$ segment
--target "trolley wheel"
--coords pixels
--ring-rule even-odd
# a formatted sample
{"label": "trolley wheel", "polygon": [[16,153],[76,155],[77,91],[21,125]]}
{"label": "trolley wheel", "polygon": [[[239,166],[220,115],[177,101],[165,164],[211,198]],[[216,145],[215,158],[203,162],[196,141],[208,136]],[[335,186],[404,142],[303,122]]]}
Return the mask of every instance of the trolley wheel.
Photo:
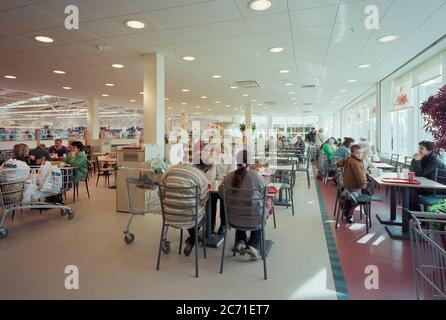
{"label": "trolley wheel", "polygon": [[163,253],[167,255],[168,254],[170,253],[171,249],[170,243],[168,241],[164,240],[162,243],[162,245],[161,249]]}
{"label": "trolley wheel", "polygon": [[135,237],[134,234],[130,233],[126,233],[124,237],[124,240],[126,244],[130,244],[134,241]]}
{"label": "trolley wheel", "polygon": [[5,228],[0,228],[0,239],[5,239],[8,235],[8,230]]}
{"label": "trolley wheel", "polygon": [[62,216],[66,216],[67,215],[67,211],[65,209],[61,209],[60,211],[60,215]]}
{"label": "trolley wheel", "polygon": [[71,220],[73,219],[75,214],[73,210],[70,210],[67,214],[68,219]]}

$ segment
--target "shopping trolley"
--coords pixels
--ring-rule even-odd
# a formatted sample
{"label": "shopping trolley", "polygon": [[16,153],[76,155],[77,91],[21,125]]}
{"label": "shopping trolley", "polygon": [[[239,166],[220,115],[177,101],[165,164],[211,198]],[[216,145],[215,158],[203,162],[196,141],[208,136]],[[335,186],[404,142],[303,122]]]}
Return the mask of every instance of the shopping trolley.
{"label": "shopping trolley", "polygon": [[[140,215],[144,215],[148,213],[161,215],[161,208],[158,193],[158,186],[162,177],[162,173],[155,173],[152,169],[138,168],[122,168],[125,172],[125,177],[127,186],[129,211],[130,218],[124,230],[124,239],[125,243],[130,244],[134,241],[135,235],[129,231],[134,217]],[[167,255],[170,251],[170,243],[167,239],[167,227],[164,233],[162,244],[162,251]]]}
{"label": "shopping trolley", "polygon": [[[44,201],[49,197],[58,195],[67,191],[73,187],[73,183],[74,167],[60,168],[60,177],[55,171],[51,171],[43,187],[37,188],[30,177],[38,173],[39,168],[31,169],[0,169],[0,208],[2,212],[0,220],[0,239],[6,238],[9,233],[5,226],[5,220],[8,215],[14,216],[15,211],[27,209],[59,209],[61,216],[67,216],[70,221],[74,216],[74,210],[67,206],[59,203],[49,203]],[[58,185],[57,190],[50,186]]]}
{"label": "shopping trolley", "polygon": [[446,214],[439,214],[415,212],[410,212],[412,217],[410,224],[410,234],[412,253],[412,263],[417,299],[422,300],[446,300]]}

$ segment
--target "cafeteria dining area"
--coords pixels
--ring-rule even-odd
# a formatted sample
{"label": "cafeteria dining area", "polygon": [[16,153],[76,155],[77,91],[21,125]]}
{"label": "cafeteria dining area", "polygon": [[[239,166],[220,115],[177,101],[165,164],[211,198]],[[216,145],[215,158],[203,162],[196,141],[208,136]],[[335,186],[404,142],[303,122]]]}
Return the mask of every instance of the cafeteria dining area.
{"label": "cafeteria dining area", "polygon": [[59,299],[235,300],[446,300],[446,23],[446,0],[1,0],[0,13],[0,300]]}

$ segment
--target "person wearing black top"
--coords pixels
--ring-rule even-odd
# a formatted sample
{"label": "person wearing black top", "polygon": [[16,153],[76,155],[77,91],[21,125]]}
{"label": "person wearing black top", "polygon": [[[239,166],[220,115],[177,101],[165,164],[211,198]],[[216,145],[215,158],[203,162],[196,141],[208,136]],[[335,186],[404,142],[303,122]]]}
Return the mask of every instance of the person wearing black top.
{"label": "person wearing black top", "polygon": [[316,134],[317,136],[316,128],[313,127],[309,133],[308,132],[306,136],[305,137],[305,142],[307,142],[311,144],[314,144],[316,141]]}
{"label": "person wearing black top", "polygon": [[47,161],[51,161],[51,157],[44,144],[40,144],[34,149],[30,150],[28,160],[29,158],[29,164],[32,165],[38,165],[42,164],[44,158]]}
{"label": "person wearing black top", "polygon": [[[445,164],[439,159],[434,151],[435,146],[434,142],[428,141],[421,141],[419,144],[419,153],[413,155],[413,159],[410,166],[410,171],[414,172],[416,176],[420,177],[424,177],[431,180],[435,180],[435,173],[437,169],[445,169]],[[429,189],[424,189],[410,188],[410,210],[415,211],[421,211],[419,195],[430,194],[434,192]]]}
{"label": "person wearing black top", "polygon": [[62,140],[60,139],[56,139],[55,141],[55,145],[50,147],[48,151],[49,151],[50,154],[54,154],[55,153],[60,158],[65,156],[69,151],[66,147],[62,145]]}

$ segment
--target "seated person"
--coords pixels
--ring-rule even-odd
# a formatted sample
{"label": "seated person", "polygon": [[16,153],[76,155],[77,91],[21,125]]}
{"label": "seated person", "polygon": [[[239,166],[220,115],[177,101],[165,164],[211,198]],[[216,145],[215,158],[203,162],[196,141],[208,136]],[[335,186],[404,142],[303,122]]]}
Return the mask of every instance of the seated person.
{"label": "seated person", "polygon": [[[348,196],[351,194],[355,199],[345,199],[348,200],[354,200],[346,202],[356,202],[356,198],[358,197],[363,193],[367,193],[368,186],[366,172],[364,168],[362,160],[363,156],[363,149],[358,145],[352,145],[351,148],[351,155],[344,159],[336,162],[337,167],[343,168],[343,180],[346,191]],[[344,206],[344,215],[346,215],[348,223],[353,223],[353,214],[356,206],[348,206],[346,209]]]}
{"label": "seated person", "polygon": [[69,151],[66,147],[62,145],[62,140],[60,139],[56,139],[55,142],[55,144],[49,148],[48,152],[52,155],[53,154],[57,154],[58,157],[61,158],[65,156]]}
{"label": "seated person", "polygon": [[[410,171],[414,172],[416,177],[424,177],[431,180],[435,180],[435,173],[437,169],[445,169],[445,165],[437,156],[434,150],[435,148],[435,143],[430,141],[421,141],[419,144],[419,153],[414,154],[412,162],[410,166]],[[421,211],[419,196],[420,195],[432,194],[434,190],[426,189],[410,188],[410,210],[415,211]]]}
{"label": "seated person", "polygon": [[[209,195],[208,184],[208,180],[203,172],[193,165],[185,164],[179,164],[172,167],[164,174],[160,185],[166,187],[198,187],[198,223],[201,222],[205,214],[205,209]],[[187,228],[189,236],[186,240],[186,244],[183,251],[185,256],[189,256],[195,244],[195,229],[193,220],[189,219],[192,213],[189,208],[195,203],[194,199],[187,199],[175,198],[175,205],[171,205],[168,200],[168,195],[166,195],[166,199],[164,201],[164,212],[168,221],[172,222],[174,219],[174,224],[176,227]]]}
{"label": "seated person", "polygon": [[46,148],[45,144],[39,144],[35,149],[31,150],[30,149],[28,161],[29,160],[29,165],[40,165],[46,161],[51,161],[51,157],[49,153],[46,149]]}
{"label": "seated person", "polygon": [[[223,186],[226,185],[233,188],[256,189],[267,187],[267,184],[264,178],[256,171],[248,169],[248,152],[244,150],[237,155],[237,170],[229,173],[225,178],[219,188],[219,194],[223,199]],[[236,250],[243,254],[245,251],[252,260],[257,260],[260,258],[259,249],[260,251],[261,231],[259,230],[251,231],[249,240],[247,240],[247,233],[244,231],[236,230]],[[246,221],[246,212],[238,219],[236,213],[232,213],[233,222],[232,220],[230,224],[242,227],[252,227],[252,221]],[[260,220],[262,215],[261,204],[258,203],[259,210],[251,209],[250,216],[259,218],[258,223],[265,223]],[[248,201],[251,202],[248,206],[251,207],[256,204],[249,199],[253,194],[245,196],[241,195],[240,198],[240,202],[234,205],[241,206]],[[256,195],[257,199],[260,195]]]}
{"label": "seated person", "polygon": [[78,182],[86,180],[88,172],[88,163],[86,155],[83,149],[84,147],[82,143],[78,141],[72,141],[70,144],[71,151],[66,156],[63,160],[63,162],[76,168],[74,175],[74,182],[78,183]]}
{"label": "seated person", "polygon": [[17,170],[24,173],[19,173],[17,174],[24,177],[18,177],[17,180],[27,177],[30,171],[30,168],[27,163],[29,155],[29,147],[24,143],[14,145],[12,152],[12,158],[8,160],[2,164],[1,169],[19,169]]}
{"label": "seated person", "polygon": [[24,188],[24,182],[29,176],[30,172],[30,168],[26,162],[28,157],[29,147],[25,144],[16,144],[13,148],[13,154],[12,158],[3,163],[0,169],[0,194],[1,200],[4,205],[11,205],[19,202],[22,200]]}
{"label": "seated person", "polygon": [[333,157],[333,161],[336,162],[343,159],[347,158],[350,154],[350,149],[354,143],[355,142],[353,138],[345,137],[343,142],[336,151]]}
{"label": "seated person", "polygon": [[374,164],[372,160],[373,158],[373,153],[369,143],[366,141],[364,141],[359,144],[363,149],[363,163],[365,170],[369,173],[371,173],[376,166]]}

